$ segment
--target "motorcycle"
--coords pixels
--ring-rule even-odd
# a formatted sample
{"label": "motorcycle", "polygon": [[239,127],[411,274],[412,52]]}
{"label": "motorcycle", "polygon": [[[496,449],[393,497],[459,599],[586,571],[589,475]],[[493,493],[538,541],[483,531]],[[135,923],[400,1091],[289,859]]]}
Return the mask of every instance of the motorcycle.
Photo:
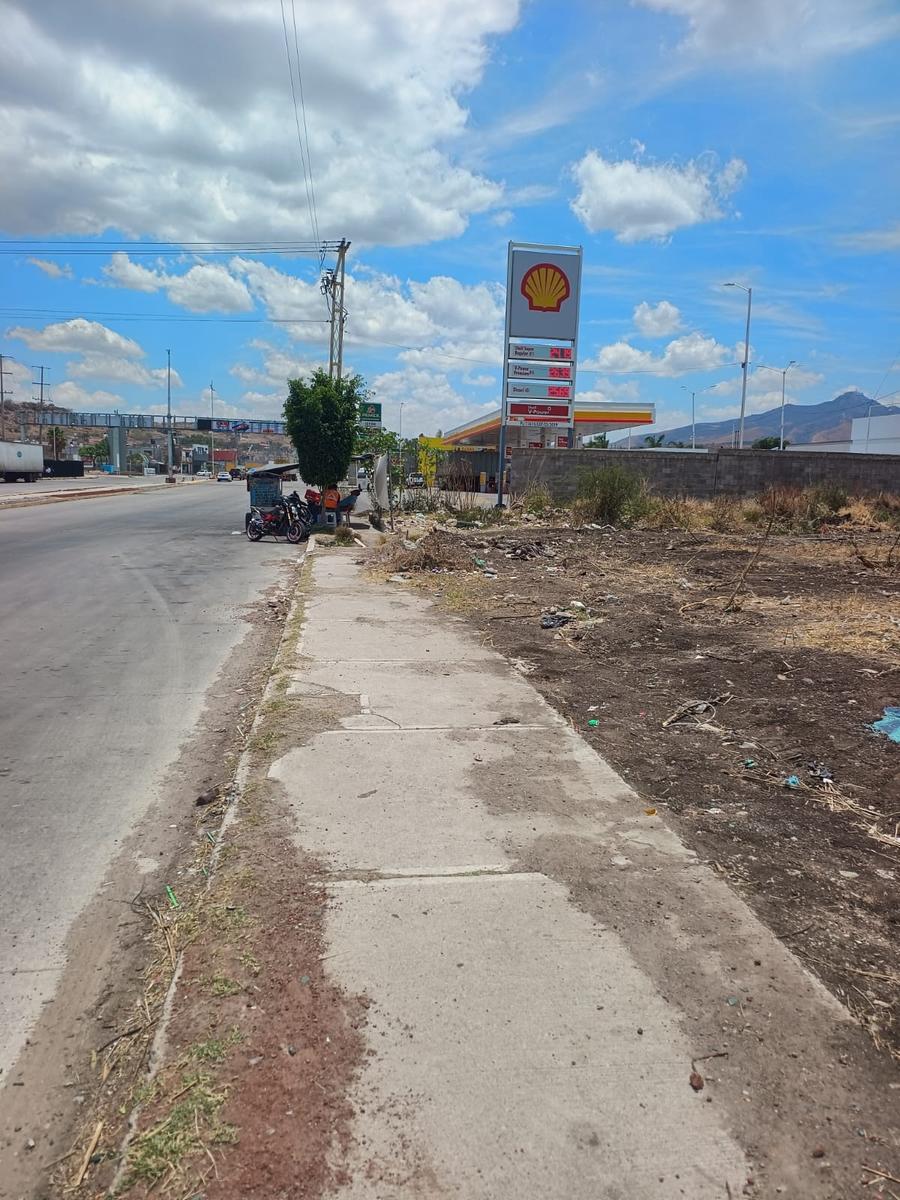
{"label": "motorcycle", "polygon": [[305,520],[299,504],[294,503],[292,496],[286,499],[281,498],[271,510],[262,510],[253,506],[246,531],[248,539],[255,542],[266,536],[284,536],[291,544],[298,544],[309,534],[309,522]]}

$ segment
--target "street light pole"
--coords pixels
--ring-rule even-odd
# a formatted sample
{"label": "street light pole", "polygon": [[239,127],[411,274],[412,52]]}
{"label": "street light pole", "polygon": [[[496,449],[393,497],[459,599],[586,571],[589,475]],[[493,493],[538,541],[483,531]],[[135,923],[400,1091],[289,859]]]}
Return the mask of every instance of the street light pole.
{"label": "street light pole", "polygon": [[786,374],[793,366],[797,365],[796,360],[792,360],[783,368],[776,368],[767,366],[764,364],[759,364],[758,369],[764,369],[780,373],[782,377],[782,392],[780,418],[779,450],[783,452],[784,446],[785,410],[786,386]]}
{"label": "street light pole", "polygon": [[174,472],[174,452],[172,428],[171,397],[171,350],[167,348],[167,474],[171,477]]}
{"label": "street light pole", "polygon": [[214,426],[214,391],[213,382],[211,381],[209,386],[210,396],[210,413],[211,417],[210,434],[211,464],[211,473],[215,472],[215,449]]}
{"label": "street light pole", "polygon": [[725,286],[741,288],[747,292],[748,296],[745,338],[744,359],[742,365],[742,386],[738,444],[738,448],[743,449],[744,443],[744,431],[748,375],[749,359],[749,344],[752,298],[752,288],[733,282],[728,282]]}

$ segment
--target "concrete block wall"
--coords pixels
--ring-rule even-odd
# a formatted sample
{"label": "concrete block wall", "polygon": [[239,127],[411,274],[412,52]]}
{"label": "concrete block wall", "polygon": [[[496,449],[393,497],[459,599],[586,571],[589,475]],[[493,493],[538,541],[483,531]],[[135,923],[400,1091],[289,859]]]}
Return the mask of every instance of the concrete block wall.
{"label": "concrete block wall", "polygon": [[684,495],[708,500],[718,495],[748,496],[757,494],[772,485],[801,488],[831,483],[843,486],[850,495],[870,495],[882,492],[900,495],[900,456],[841,453],[811,454],[787,451],[718,450],[705,454],[657,451],[589,450],[513,450],[510,467],[510,492],[520,495],[537,483],[546,487],[555,500],[573,500],[581,473],[613,465],[645,478],[654,491],[664,495]]}

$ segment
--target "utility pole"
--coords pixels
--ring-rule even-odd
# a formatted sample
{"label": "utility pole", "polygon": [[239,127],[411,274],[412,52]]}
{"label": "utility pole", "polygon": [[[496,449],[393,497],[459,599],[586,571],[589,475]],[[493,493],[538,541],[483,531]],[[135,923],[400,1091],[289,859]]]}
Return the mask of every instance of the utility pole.
{"label": "utility pole", "polygon": [[211,418],[210,437],[211,467],[211,471],[215,472],[215,449],[214,426],[214,391],[213,382],[211,381],[209,386],[210,396],[210,414]]}
{"label": "utility pole", "polygon": [[343,330],[346,318],[344,303],[345,273],[346,254],[351,242],[342,238],[337,253],[337,262],[335,268],[325,274],[321,287],[323,294],[330,298],[330,337],[329,360],[329,378],[341,380],[343,353]]}
{"label": "utility pole", "polygon": [[174,451],[172,425],[171,400],[171,350],[167,348],[167,474],[171,477],[174,473]]}
{"label": "utility pole", "polygon": [[44,375],[45,371],[50,369],[42,366],[33,366],[32,369],[40,372],[40,379],[32,381],[33,386],[39,386],[40,418],[38,423],[39,443],[43,447],[43,423],[44,401]]}
{"label": "utility pole", "polygon": [[5,440],[6,434],[6,395],[4,373],[4,358],[9,356],[0,355],[0,440]]}
{"label": "utility pole", "polygon": [[736,287],[747,292],[748,297],[745,334],[744,358],[742,364],[742,387],[738,442],[738,449],[744,449],[744,435],[746,400],[749,363],[749,344],[752,298],[752,288],[730,281],[723,286]]}

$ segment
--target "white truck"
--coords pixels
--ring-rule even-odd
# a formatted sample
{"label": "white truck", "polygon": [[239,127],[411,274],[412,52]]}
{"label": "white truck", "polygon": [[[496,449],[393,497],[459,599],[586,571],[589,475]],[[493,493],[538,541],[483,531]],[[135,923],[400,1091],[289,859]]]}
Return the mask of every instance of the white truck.
{"label": "white truck", "polygon": [[15,482],[21,479],[27,482],[34,482],[43,477],[44,465],[43,448],[39,445],[21,442],[0,441],[0,474],[5,482]]}

